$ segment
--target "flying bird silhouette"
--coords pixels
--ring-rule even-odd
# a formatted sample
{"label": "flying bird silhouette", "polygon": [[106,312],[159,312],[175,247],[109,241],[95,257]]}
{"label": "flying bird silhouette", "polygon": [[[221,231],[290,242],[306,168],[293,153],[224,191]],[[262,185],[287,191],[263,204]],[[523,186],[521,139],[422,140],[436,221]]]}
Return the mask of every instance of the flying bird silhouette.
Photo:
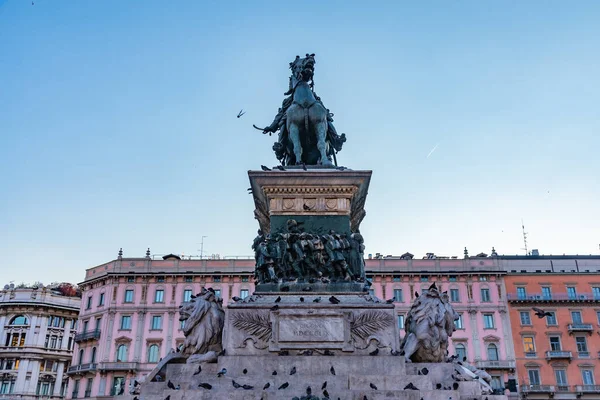
{"label": "flying bird silhouette", "polygon": [[532,309],[535,313],[536,316],[541,319],[547,316],[551,316],[554,315],[550,312],[546,312],[540,308],[534,307]]}
{"label": "flying bird silhouette", "polygon": [[245,114],[245,111],[242,109],[241,109],[237,116],[237,118],[239,118]]}

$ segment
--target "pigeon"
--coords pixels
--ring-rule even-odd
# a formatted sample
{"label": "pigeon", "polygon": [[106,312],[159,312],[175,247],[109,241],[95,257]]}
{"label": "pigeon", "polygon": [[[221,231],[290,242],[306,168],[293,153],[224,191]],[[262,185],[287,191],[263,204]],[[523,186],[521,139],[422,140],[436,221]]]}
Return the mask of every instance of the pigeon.
{"label": "pigeon", "polygon": [[403,390],[419,390],[418,388],[414,386],[412,382],[411,382],[403,388],[405,389]]}
{"label": "pigeon", "polygon": [[313,302],[317,303],[321,301],[321,297],[318,297],[314,299]]}
{"label": "pigeon", "polygon": [[372,383],[370,383],[369,386],[374,390],[378,390],[377,386]]}
{"label": "pigeon", "polygon": [[302,297],[299,298],[300,302],[304,302],[304,298]]}
{"label": "pigeon", "polygon": [[415,297],[418,298],[419,296],[418,292],[415,292]]}
{"label": "pigeon", "polygon": [[264,171],[271,171],[271,169],[263,165],[261,165],[261,169]]}
{"label": "pigeon", "polygon": [[330,372],[332,375],[336,375],[336,373],[334,367],[333,366],[330,368]]}
{"label": "pigeon", "polygon": [[167,395],[167,398],[166,396],[164,400],[170,400],[170,395]]}
{"label": "pigeon", "polygon": [[275,300],[275,301],[273,302],[278,303],[281,301],[281,296],[278,296]]}
{"label": "pigeon", "polygon": [[224,356],[226,352],[226,349],[223,349],[222,351],[217,354],[217,356]]}
{"label": "pigeon", "polygon": [[282,171],[286,171],[286,169],[281,165],[280,165],[276,167],[278,170]]}
{"label": "pigeon", "polygon": [[279,390],[286,389],[289,385],[289,383],[287,382],[283,383],[278,389]]}
{"label": "pigeon", "polygon": [[343,171],[347,169],[346,167],[340,166],[335,168],[338,170]]}
{"label": "pigeon", "polygon": [[294,375],[297,371],[295,365],[290,372],[290,375]]}
{"label": "pigeon", "polygon": [[389,298],[391,299],[386,300],[386,304],[390,304],[394,303],[395,299],[393,298]]}
{"label": "pigeon", "polygon": [[193,375],[199,375],[197,374],[201,373],[202,369],[200,364],[198,367],[198,370],[196,372],[195,371]]}
{"label": "pigeon", "polygon": [[365,395],[364,394],[363,400],[368,400],[367,396]]}
{"label": "pigeon", "polygon": [[135,400],[139,400],[139,397],[136,396],[132,399]]}
{"label": "pigeon", "polygon": [[442,387],[443,386],[439,383],[436,384],[436,389],[440,390]]}
{"label": "pigeon", "polygon": [[306,212],[307,211],[311,210],[311,207],[307,206],[309,205],[303,204],[303,208]]}
{"label": "pigeon", "polygon": [[242,388],[246,390],[250,390],[254,388],[254,387],[250,385],[245,384],[241,386],[243,387]]}
{"label": "pigeon", "polygon": [[270,310],[275,311],[279,309],[279,305],[276,305],[272,307],[271,306]]}
{"label": "pigeon", "polygon": [[180,384],[178,384],[175,388],[175,390],[180,390]]}
{"label": "pigeon", "polygon": [[321,390],[325,390],[327,386],[327,381],[325,381],[322,385]]}
{"label": "pigeon", "polygon": [[274,375],[277,375],[277,371],[275,369],[272,374],[272,375],[276,376]]}
{"label": "pigeon", "polygon": [[310,386],[308,386],[306,390],[307,395],[310,396],[311,396],[312,392],[312,390]]}
{"label": "pigeon", "polygon": [[331,351],[327,349],[323,352],[323,355],[328,356],[334,356],[334,353]]}
{"label": "pigeon", "polygon": [[419,370],[417,370],[417,375],[422,375],[421,371]]}
{"label": "pigeon", "polygon": [[216,374],[218,375],[216,376],[221,377],[227,373],[227,369],[225,368],[224,368]]}
{"label": "pigeon", "polygon": [[213,386],[208,383],[201,383],[197,386],[208,390],[211,390]]}
{"label": "pigeon", "polygon": [[539,308],[533,307],[532,310],[535,311],[535,315],[539,318],[541,319],[547,316],[551,316],[554,315],[550,312],[546,312],[543,310]]}
{"label": "pigeon", "polygon": [[263,390],[269,389],[268,388],[270,387],[270,383],[268,382],[264,385]]}
{"label": "pigeon", "polygon": [[454,382],[452,386],[453,390],[457,390],[459,386],[459,383],[458,382]]}
{"label": "pigeon", "polygon": [[238,388],[242,387],[242,386],[233,380],[232,379],[232,383],[233,387],[237,389]]}
{"label": "pigeon", "polygon": [[175,390],[175,385],[169,380],[167,384],[167,386],[170,390],[171,389]]}
{"label": "pigeon", "polygon": [[245,112],[242,108],[238,114],[237,113],[237,118],[239,118],[245,114]]}
{"label": "pigeon", "polygon": [[309,286],[304,288],[301,290],[307,292],[312,291],[312,287]]}
{"label": "pigeon", "polygon": [[285,350],[280,350],[282,351],[279,351],[278,355],[281,356],[287,356],[289,355],[289,351]]}
{"label": "pigeon", "polygon": [[377,349],[376,349],[368,354],[371,356],[375,356],[378,355],[379,351],[378,347]]}
{"label": "pigeon", "polygon": [[234,302],[238,302],[244,299],[241,298],[236,296],[233,296],[232,299]]}
{"label": "pigeon", "polygon": [[333,304],[339,304],[340,302],[341,301],[334,296],[331,296],[329,299],[329,301]]}
{"label": "pigeon", "polygon": [[140,383],[136,380],[134,380],[134,387],[136,387],[140,385]]}
{"label": "pigeon", "polygon": [[247,372],[247,369],[245,369],[241,372],[243,372],[243,374],[247,374],[248,370]]}
{"label": "pigeon", "polygon": [[323,390],[323,396],[328,399],[330,398],[329,394],[327,390]]}
{"label": "pigeon", "polygon": [[301,163],[302,167],[304,171],[307,171],[307,168],[305,163]]}
{"label": "pigeon", "polygon": [[421,371],[423,375],[428,375],[429,371],[425,366]]}

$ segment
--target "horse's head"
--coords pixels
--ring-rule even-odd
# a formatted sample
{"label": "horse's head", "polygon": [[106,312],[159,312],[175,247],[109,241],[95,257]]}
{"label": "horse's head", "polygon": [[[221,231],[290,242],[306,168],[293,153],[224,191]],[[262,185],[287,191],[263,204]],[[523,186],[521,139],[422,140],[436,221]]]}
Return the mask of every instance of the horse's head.
{"label": "horse's head", "polygon": [[300,58],[300,56],[296,56],[296,59],[290,63],[290,68],[292,71],[293,76],[297,81],[301,81],[308,82],[313,79],[314,72],[315,58],[315,54],[306,54],[305,58]]}

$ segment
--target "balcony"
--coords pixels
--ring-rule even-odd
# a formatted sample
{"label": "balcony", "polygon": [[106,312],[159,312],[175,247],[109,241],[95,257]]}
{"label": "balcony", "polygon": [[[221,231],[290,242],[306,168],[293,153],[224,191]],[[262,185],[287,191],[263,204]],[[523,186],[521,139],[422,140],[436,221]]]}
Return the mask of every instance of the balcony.
{"label": "balcony", "polygon": [[99,368],[98,368],[101,372],[112,371],[129,371],[134,372],[138,370],[138,363],[118,362],[111,362],[107,363],[103,363],[99,364]]}
{"label": "balcony", "polygon": [[546,359],[548,360],[567,359],[570,361],[572,358],[572,352],[568,351],[547,351],[546,354]]}
{"label": "balcony", "polygon": [[576,385],[575,389],[577,393],[600,393],[600,385]]}
{"label": "balcony", "polygon": [[573,324],[568,324],[568,331],[570,334],[578,332],[586,332],[590,334],[592,334],[594,330],[593,326],[592,324],[576,323],[571,323]]}
{"label": "balcony", "polygon": [[555,301],[570,302],[596,302],[600,301],[600,296],[590,293],[580,293],[573,295],[565,293],[552,294],[548,295],[548,294],[535,293],[523,295],[519,295],[515,293],[509,293],[507,296],[507,300],[511,302],[531,303],[532,302],[551,302]]}
{"label": "balcony", "polygon": [[484,369],[507,370],[514,370],[516,366],[515,365],[515,361],[511,360],[494,360],[496,361],[488,360],[480,360],[476,362],[477,368]]}
{"label": "balcony", "polygon": [[566,385],[557,385],[556,388],[556,392],[563,392],[561,393],[569,392],[571,391],[570,386]]}
{"label": "balcony", "polygon": [[75,374],[84,374],[90,372],[95,372],[97,368],[97,364],[95,363],[89,363],[87,364],[83,364],[71,366],[68,368],[67,373],[68,375]]}
{"label": "balcony", "polygon": [[89,331],[76,334],[74,339],[76,343],[89,340],[96,340],[100,338],[100,335],[101,331],[99,330],[92,330],[94,331]]}
{"label": "balcony", "polygon": [[523,393],[553,393],[556,391],[554,386],[548,385],[522,385],[521,389]]}

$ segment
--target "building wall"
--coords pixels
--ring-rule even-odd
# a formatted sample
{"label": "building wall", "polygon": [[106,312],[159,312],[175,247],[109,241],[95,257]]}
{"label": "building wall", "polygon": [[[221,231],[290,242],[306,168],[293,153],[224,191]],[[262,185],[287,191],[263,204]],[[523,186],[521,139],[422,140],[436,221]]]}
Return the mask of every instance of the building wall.
{"label": "building wall", "polygon": [[[593,387],[600,379],[600,366],[598,358],[600,350],[599,324],[600,304],[600,274],[593,272],[588,273],[521,273],[511,274],[505,277],[508,294],[510,319],[513,327],[518,379],[522,389],[526,391],[530,389],[545,391],[536,395],[547,399],[552,391],[558,393],[564,398],[576,398],[581,389],[576,386],[586,385],[597,399],[600,394],[600,388]],[[552,313],[555,317],[538,318],[535,314],[533,307]],[[538,371],[540,382],[530,380],[529,370]],[[533,340],[534,348],[526,348],[524,340]],[[557,375],[557,371],[564,371],[565,381]],[[584,382],[583,371],[590,371],[585,373],[591,381]],[[551,337],[554,341],[554,348],[551,347]],[[539,389],[535,383],[544,386]],[[578,349],[577,340],[581,341]],[[574,288],[571,293],[568,288]]]}
{"label": "building wall", "polygon": [[[80,298],[62,296],[44,288],[40,289],[5,289],[0,292],[0,377],[0,398],[21,398],[28,399],[41,398],[62,398],[66,391],[67,379],[66,371],[70,365],[80,302]],[[20,316],[26,319],[14,319]]]}

